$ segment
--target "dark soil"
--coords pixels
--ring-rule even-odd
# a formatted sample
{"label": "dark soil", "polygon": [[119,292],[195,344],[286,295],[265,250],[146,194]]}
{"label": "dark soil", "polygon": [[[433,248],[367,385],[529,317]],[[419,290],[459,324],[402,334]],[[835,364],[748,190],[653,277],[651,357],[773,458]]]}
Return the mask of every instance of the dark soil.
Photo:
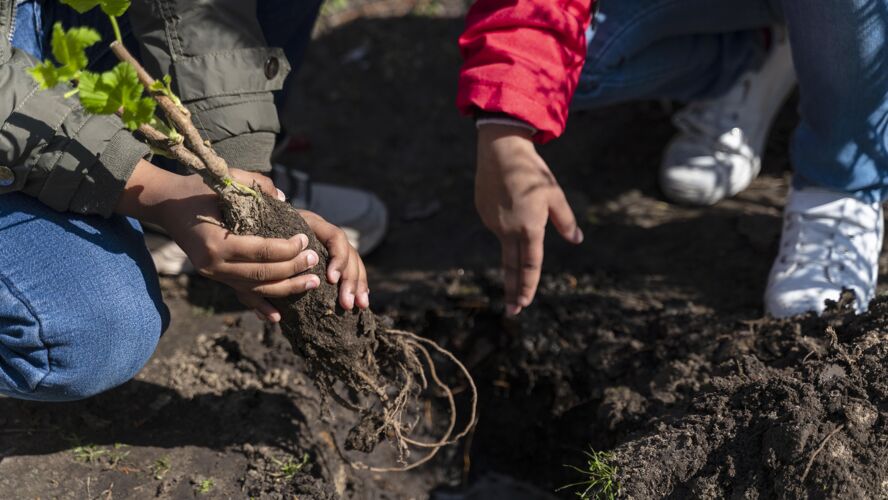
{"label": "dark soil", "polygon": [[[285,338],[240,309],[228,290],[200,278],[163,281],[174,320],[151,362],[133,382],[85,402],[51,405],[0,399],[0,498],[247,498],[543,498],[573,495],[553,490],[579,478],[562,464],[582,465],[587,449],[613,451],[624,496],[635,498],[888,498],[888,299],[878,298],[867,315],[856,317],[838,308],[824,319],[762,320],[761,298],[770,261],[775,256],[787,173],[786,143],[796,119],[790,103],[772,134],[764,173],[746,193],[704,210],[666,204],[656,189],[656,166],[671,133],[668,105],[642,102],[573,116],[566,137],[543,150],[580,218],[587,242],[577,249],[549,234],[545,272],[538,300],[516,320],[503,319],[497,243],[479,224],[472,205],[473,129],[452,111],[458,55],[454,42],[463,24],[457,17],[429,16],[425,6],[421,15],[360,19],[325,30],[313,48],[298,83],[298,100],[287,120],[307,140],[289,159],[319,179],[376,189],[391,208],[391,235],[368,260],[374,309],[393,318],[395,326],[433,338],[467,363],[481,391],[478,428],[463,445],[448,447],[427,466],[401,475],[352,471],[336,454],[331,439],[348,434],[351,412],[324,414],[319,393]],[[459,10],[446,2],[440,13]]]}

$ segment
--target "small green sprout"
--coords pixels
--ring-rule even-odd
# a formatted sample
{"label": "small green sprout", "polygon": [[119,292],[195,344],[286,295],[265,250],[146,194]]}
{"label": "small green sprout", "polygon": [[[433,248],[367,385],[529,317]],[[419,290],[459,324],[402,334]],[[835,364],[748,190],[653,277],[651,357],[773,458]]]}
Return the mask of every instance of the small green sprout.
{"label": "small green sprout", "polygon": [[214,486],[214,482],[212,478],[208,478],[200,481],[197,486],[196,490],[198,494],[208,494],[212,490]]}
{"label": "small green sprout", "polygon": [[571,488],[583,488],[579,491],[575,491],[575,495],[584,500],[595,500],[602,499],[611,500],[617,498],[621,493],[621,488],[617,478],[617,467],[611,464],[614,458],[613,453],[591,450],[583,453],[587,456],[587,462],[585,468],[569,465],[565,466],[581,474],[582,480],[560,487],[555,491],[560,491]]}
{"label": "small green sprout", "polygon": [[108,450],[102,448],[94,444],[89,444],[87,445],[77,446],[72,451],[75,460],[84,463],[93,463],[103,456],[108,454]]}
{"label": "small green sprout", "polygon": [[128,446],[124,444],[118,443],[114,443],[112,450],[110,450],[108,454],[109,458],[109,467],[114,468],[118,465],[125,459],[129,456],[130,452],[125,450]]}
{"label": "small green sprout", "polygon": [[308,453],[304,453],[300,461],[296,461],[292,456],[286,458],[285,460],[271,459],[274,465],[278,467],[278,472],[272,473],[269,475],[274,478],[283,478],[287,480],[290,480],[307,465],[309,458]]}
{"label": "small green sprout", "polygon": [[155,460],[155,461],[151,468],[152,471],[156,480],[162,480],[165,476],[171,469],[172,464],[170,459],[167,455]]}

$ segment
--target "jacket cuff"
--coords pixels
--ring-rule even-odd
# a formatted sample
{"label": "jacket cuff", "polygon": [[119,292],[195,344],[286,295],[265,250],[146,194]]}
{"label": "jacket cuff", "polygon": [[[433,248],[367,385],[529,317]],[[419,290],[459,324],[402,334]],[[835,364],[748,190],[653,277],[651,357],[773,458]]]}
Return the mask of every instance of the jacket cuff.
{"label": "jacket cuff", "polygon": [[527,96],[523,90],[498,81],[483,81],[462,75],[460,82],[460,90],[457,97],[457,106],[465,114],[475,114],[479,111],[487,113],[503,114],[525,123],[537,131],[533,136],[534,142],[545,143],[557,137],[563,132],[567,116],[566,107],[562,108],[557,101],[553,102],[543,100],[540,96]]}
{"label": "jacket cuff", "polygon": [[108,142],[104,150],[99,153],[97,161],[85,176],[70,202],[69,210],[79,213],[90,213],[108,217],[113,213],[126,184],[140,160],[150,158],[151,154],[148,146],[134,138],[132,134],[126,129],[121,129],[114,134]]}

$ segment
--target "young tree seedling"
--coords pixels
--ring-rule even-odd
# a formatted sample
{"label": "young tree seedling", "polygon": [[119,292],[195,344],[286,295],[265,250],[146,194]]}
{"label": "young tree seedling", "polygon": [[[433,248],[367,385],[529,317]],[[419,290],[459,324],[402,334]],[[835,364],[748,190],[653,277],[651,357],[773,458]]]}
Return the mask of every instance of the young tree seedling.
{"label": "young tree seedling", "polygon": [[[467,369],[451,353],[429,339],[387,327],[388,319],[379,320],[370,310],[346,311],[338,305],[338,286],[322,280],[317,289],[282,299],[269,299],[282,314],[282,329],[294,350],[306,360],[308,374],[315,380],[321,393],[360,415],[344,441],[344,448],[370,454],[382,439],[394,444],[398,454],[397,467],[372,467],[351,459],[340,449],[340,454],[352,467],[384,472],[410,470],[432,459],[440,449],[465,437],[476,423],[477,390]],[[227,163],[200,134],[191,119],[191,113],[174,92],[175,84],[168,74],[157,81],[125,47],[118,20],[128,10],[131,0],[60,0],[82,14],[97,7],[107,15],[116,37],[109,46],[121,63],[103,73],[90,72],[86,49],[100,42],[100,36],[93,28],[54,26],[51,44],[54,61],[46,60],[29,70],[42,89],[65,85],[68,97],[77,97],[86,112],[119,116],[127,128],[143,139],[157,153],[174,159],[200,177],[218,195],[222,226],[233,234],[288,239],[300,233],[309,237],[309,247],[319,255],[320,261],[311,271],[326,277],[329,253],[296,209],[232,178]],[[421,423],[425,400],[433,390],[446,400],[449,414],[446,429],[437,440],[422,441],[412,435]],[[433,354],[455,365],[469,389],[469,413],[461,430],[456,433],[457,411],[453,390],[437,375]],[[411,449],[427,450],[419,459],[408,461]],[[343,397],[333,387],[343,385]]]}

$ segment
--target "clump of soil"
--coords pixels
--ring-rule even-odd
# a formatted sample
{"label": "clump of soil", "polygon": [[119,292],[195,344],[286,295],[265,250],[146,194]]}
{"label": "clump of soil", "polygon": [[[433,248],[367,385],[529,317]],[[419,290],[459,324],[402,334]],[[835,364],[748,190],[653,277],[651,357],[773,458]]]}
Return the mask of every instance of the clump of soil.
{"label": "clump of soil", "polygon": [[[509,470],[512,476],[552,489],[583,479],[559,464],[582,464],[584,448],[611,451],[625,498],[881,498],[888,495],[888,365],[888,295],[877,298],[864,315],[854,315],[847,295],[821,318],[811,315],[788,319],[718,319],[695,304],[649,296],[645,301],[619,291],[621,285],[604,277],[563,275],[542,280],[540,301],[516,324],[505,323],[508,338],[481,337],[498,322],[484,313],[458,319],[457,330],[472,329],[461,350],[480,380],[493,380],[492,388],[482,389],[480,422],[473,444],[473,462],[478,479],[487,471]],[[489,276],[460,276],[462,289],[473,283],[479,292],[499,285]],[[500,445],[509,435],[535,436],[518,450]],[[443,311],[415,318],[432,332]],[[466,299],[456,295],[454,304]]]}
{"label": "clump of soil", "polygon": [[802,320],[766,321],[751,325],[753,334],[724,341],[714,361],[713,377],[689,403],[686,412],[657,419],[649,429],[616,448],[620,477],[628,496],[637,498],[672,497],[813,498],[872,498],[888,496],[888,471],[885,464],[888,448],[888,297],[876,298],[865,315],[855,316],[846,303],[836,304],[823,318],[807,317]]}
{"label": "clump of soil", "polygon": [[[295,296],[271,301],[282,314],[282,330],[295,351],[305,359],[309,376],[318,383],[322,395],[359,414],[359,420],[349,431],[343,447],[347,450],[372,453],[382,439],[388,439],[397,448],[399,467],[370,467],[360,462],[348,460],[354,467],[380,471],[407,471],[430,460],[441,447],[454,443],[467,435],[474,425],[477,393],[469,371],[452,355],[433,342],[408,332],[392,329],[390,320],[376,317],[370,310],[344,310],[338,303],[339,287],[326,281],[329,253],[305,221],[292,206],[263,194],[259,199],[247,196],[222,199],[220,206],[225,225],[235,233],[287,239],[299,234],[308,235],[309,247],[319,255],[319,263],[310,271],[323,278],[318,288]],[[470,388],[470,414],[462,430],[455,434],[457,411],[453,390],[438,377],[431,350],[457,365]],[[430,379],[439,396],[447,399],[449,422],[439,438],[432,441],[421,441],[413,437],[423,414],[423,395],[430,387]],[[428,450],[421,458],[407,462],[411,447]],[[425,429],[434,432],[434,424],[426,421]]]}

